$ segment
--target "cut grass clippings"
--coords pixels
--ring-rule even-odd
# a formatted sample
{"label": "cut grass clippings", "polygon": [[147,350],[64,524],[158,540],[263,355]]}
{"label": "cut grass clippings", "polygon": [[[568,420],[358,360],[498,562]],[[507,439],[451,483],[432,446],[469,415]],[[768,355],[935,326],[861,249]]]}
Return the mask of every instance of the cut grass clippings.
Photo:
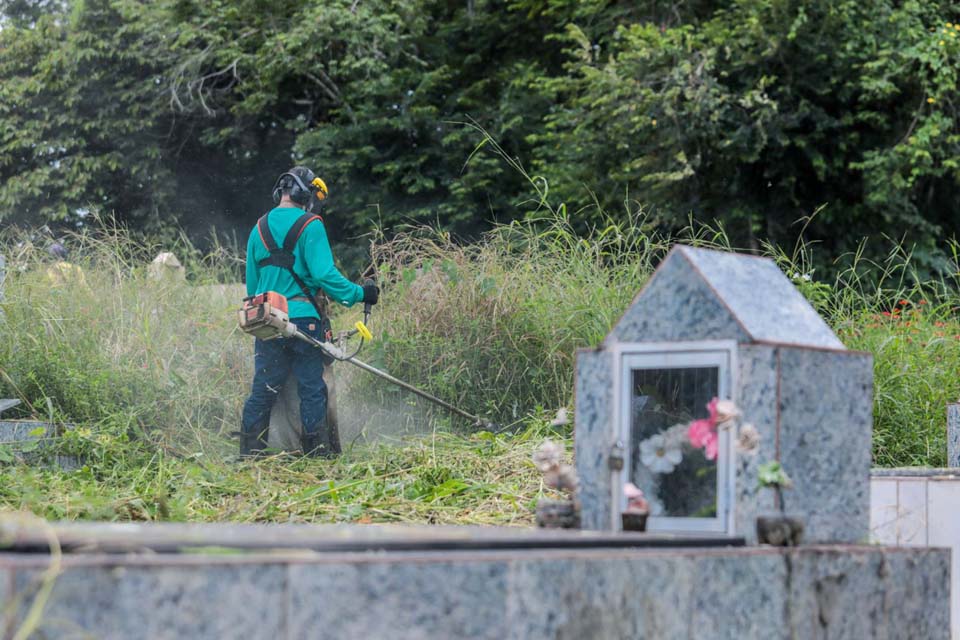
{"label": "cut grass clippings", "polygon": [[[204,456],[179,457],[157,450],[138,469],[90,464],[72,472],[34,466],[0,466],[0,506],[6,509],[27,510],[50,520],[244,522],[378,522],[447,524],[532,525],[534,504],[545,490],[531,460],[532,452],[548,434],[559,440],[565,436],[534,426],[520,434],[498,435],[487,432],[465,435],[447,433],[410,437],[393,444],[381,443],[351,447],[337,460],[307,459],[282,454],[254,461],[207,460]],[[130,445],[115,441],[100,444],[110,448]]]}

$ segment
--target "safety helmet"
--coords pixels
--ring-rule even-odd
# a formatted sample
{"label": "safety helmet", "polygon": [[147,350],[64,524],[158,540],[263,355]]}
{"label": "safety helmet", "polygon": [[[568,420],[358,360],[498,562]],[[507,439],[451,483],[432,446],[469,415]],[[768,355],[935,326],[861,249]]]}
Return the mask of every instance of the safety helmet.
{"label": "safety helmet", "polygon": [[272,194],[274,203],[278,204],[285,192],[291,200],[302,206],[309,207],[314,203],[313,198],[323,201],[329,193],[326,184],[308,168],[303,166],[296,166],[279,176],[274,186]]}

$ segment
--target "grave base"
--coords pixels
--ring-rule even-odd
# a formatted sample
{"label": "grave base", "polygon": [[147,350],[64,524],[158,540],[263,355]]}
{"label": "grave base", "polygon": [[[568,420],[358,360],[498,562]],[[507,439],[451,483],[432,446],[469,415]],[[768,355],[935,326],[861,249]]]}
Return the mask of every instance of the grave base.
{"label": "grave base", "polygon": [[[105,537],[154,547],[167,534],[170,549],[185,545],[181,553],[67,553],[43,613],[40,629],[50,637],[149,638],[539,638],[895,638],[949,638],[949,550],[827,545],[782,549],[767,547],[669,547],[663,534],[620,536],[622,547],[600,548],[581,543],[619,538],[614,534],[507,529],[322,526],[206,527],[155,528],[150,525],[102,525]],[[47,553],[0,553],[0,603],[5,603],[2,628],[8,633],[19,626],[49,563]],[[241,552],[245,544],[259,540],[262,548],[284,541],[303,550]],[[58,530],[66,542],[96,539],[94,529]],[[530,541],[530,546],[510,548],[503,540]],[[343,551],[344,540],[368,551]],[[644,548],[643,539],[660,544]],[[537,547],[538,539],[555,548]],[[431,540],[441,543],[431,552]]]}

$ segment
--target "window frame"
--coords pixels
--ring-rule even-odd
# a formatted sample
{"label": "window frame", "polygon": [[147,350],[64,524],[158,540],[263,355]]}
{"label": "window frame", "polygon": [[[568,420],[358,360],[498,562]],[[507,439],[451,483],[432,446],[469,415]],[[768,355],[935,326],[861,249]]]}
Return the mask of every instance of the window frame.
{"label": "window frame", "polygon": [[[647,370],[718,367],[718,399],[733,399],[737,389],[737,342],[732,340],[692,341],[637,343],[619,343],[614,348],[614,431],[616,440],[623,444],[624,456],[622,469],[612,472],[612,504],[617,506],[611,513],[613,531],[622,531],[621,512],[627,507],[622,485],[631,477],[632,444],[630,440],[631,435],[633,371],[642,368]],[[647,520],[647,531],[679,533],[714,532],[734,534],[733,510],[735,494],[734,438],[730,430],[720,430],[717,461],[717,515],[712,518],[650,516]]]}

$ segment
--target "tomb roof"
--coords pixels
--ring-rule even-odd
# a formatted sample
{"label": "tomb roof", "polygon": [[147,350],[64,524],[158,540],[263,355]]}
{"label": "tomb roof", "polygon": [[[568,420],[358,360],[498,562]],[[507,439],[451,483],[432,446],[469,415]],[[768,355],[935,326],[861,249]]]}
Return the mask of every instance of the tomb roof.
{"label": "tomb roof", "polygon": [[670,252],[612,330],[606,341],[637,342],[723,339],[734,339],[741,343],[760,342],[819,348],[844,349],[844,345],[789,279],[770,258],[677,245]]}

